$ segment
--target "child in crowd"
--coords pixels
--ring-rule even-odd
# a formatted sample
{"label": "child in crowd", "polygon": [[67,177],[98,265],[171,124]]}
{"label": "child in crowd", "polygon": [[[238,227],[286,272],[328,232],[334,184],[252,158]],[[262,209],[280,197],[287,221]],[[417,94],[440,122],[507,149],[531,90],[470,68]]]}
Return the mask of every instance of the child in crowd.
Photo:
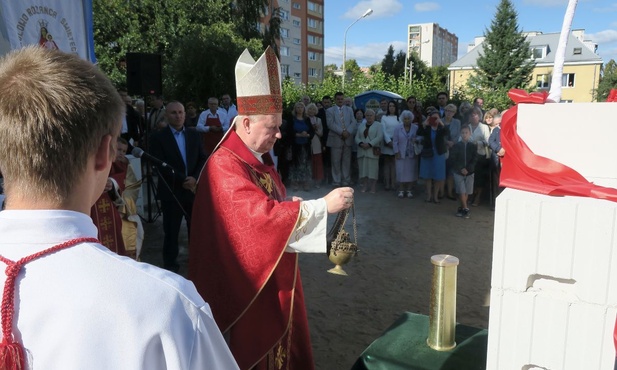
{"label": "child in crowd", "polygon": [[471,136],[470,126],[466,125],[461,128],[461,141],[455,144],[450,150],[450,159],[453,172],[456,191],[459,197],[460,205],[456,214],[457,217],[470,218],[470,213],[467,202],[469,194],[473,194],[474,180],[474,169],[477,159],[477,151],[476,144],[469,141]]}

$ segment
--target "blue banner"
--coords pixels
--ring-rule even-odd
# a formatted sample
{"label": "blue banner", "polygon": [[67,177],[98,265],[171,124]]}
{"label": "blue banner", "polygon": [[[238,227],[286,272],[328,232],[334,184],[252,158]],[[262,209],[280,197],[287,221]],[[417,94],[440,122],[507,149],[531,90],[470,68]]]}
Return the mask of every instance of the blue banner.
{"label": "blue banner", "polygon": [[61,50],[65,52],[76,54],[83,58],[95,63],[93,32],[92,0],[78,0],[74,1],[58,0],[41,0],[37,1],[25,0],[0,0],[0,54],[4,54],[11,50],[34,44],[42,47]]}

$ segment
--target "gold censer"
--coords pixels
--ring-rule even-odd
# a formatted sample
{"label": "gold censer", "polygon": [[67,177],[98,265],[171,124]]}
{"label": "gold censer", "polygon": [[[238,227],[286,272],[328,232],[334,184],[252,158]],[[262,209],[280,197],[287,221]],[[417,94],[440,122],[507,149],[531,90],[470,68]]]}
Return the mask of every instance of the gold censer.
{"label": "gold censer", "polygon": [[[346,264],[350,261],[351,257],[356,255],[358,250],[357,243],[357,228],[354,207],[353,205],[348,209],[346,209],[338,213],[336,220],[327,235],[327,254],[330,261],[335,264],[334,268],[328,270],[329,273],[346,276],[349,275],[343,270],[342,265]],[[354,240],[352,243],[349,233],[344,230],[344,226],[351,210],[352,211],[353,223]]]}

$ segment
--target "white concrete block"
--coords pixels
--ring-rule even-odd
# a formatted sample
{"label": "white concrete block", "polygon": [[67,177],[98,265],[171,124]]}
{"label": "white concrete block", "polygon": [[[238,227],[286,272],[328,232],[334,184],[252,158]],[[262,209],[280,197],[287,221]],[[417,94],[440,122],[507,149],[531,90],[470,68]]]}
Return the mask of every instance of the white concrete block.
{"label": "white concrete block", "polygon": [[[521,104],[518,108],[518,134],[535,154],[553,159],[573,168],[591,181],[599,185],[617,188],[617,164],[614,159],[614,141],[617,136],[617,125],[614,118],[617,114],[617,103],[595,103],[559,104]],[[592,137],[581,136],[587,126],[592,124],[597,134]]]}
{"label": "white concrete block", "polygon": [[580,302],[573,303],[541,292],[516,292],[493,289],[491,293],[491,304],[489,326],[487,369],[504,370],[516,370],[536,368],[558,370],[573,370],[588,369],[613,370],[615,361],[615,352],[613,346],[612,333],[617,313],[617,308],[613,306],[605,306]]}
{"label": "white concrete block", "polygon": [[556,293],[570,295],[573,302],[578,300],[589,303],[617,305],[617,252],[617,239],[614,235],[617,229],[617,203],[596,199],[577,197],[554,197],[510,189],[506,189],[497,199],[493,253],[492,288],[523,292],[531,290],[551,290]]}

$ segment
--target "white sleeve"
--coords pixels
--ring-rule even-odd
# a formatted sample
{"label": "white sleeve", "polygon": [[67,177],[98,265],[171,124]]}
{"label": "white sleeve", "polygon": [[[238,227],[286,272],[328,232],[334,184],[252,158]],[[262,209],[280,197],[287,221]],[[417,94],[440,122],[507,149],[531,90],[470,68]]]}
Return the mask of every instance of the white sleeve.
{"label": "white sleeve", "polygon": [[208,111],[206,110],[201,113],[199,117],[198,122],[196,126],[196,130],[200,132],[207,132],[209,131],[209,127],[205,125],[206,121],[206,116],[207,118]]}
{"label": "white sleeve", "polygon": [[229,120],[229,116],[227,112],[224,109],[220,108],[217,113],[219,114],[220,119],[223,131],[224,132],[226,132],[229,128],[230,124]]}
{"label": "white sleeve", "polygon": [[213,317],[208,304],[200,307],[198,322],[196,324],[192,351],[189,365],[187,369],[194,370],[210,369],[237,370],[239,369]]}
{"label": "white sleeve", "polygon": [[288,245],[285,251],[293,253],[326,253],[327,215],[327,205],[324,198],[314,200],[302,201],[300,207],[300,214],[298,222],[292,234]]}

